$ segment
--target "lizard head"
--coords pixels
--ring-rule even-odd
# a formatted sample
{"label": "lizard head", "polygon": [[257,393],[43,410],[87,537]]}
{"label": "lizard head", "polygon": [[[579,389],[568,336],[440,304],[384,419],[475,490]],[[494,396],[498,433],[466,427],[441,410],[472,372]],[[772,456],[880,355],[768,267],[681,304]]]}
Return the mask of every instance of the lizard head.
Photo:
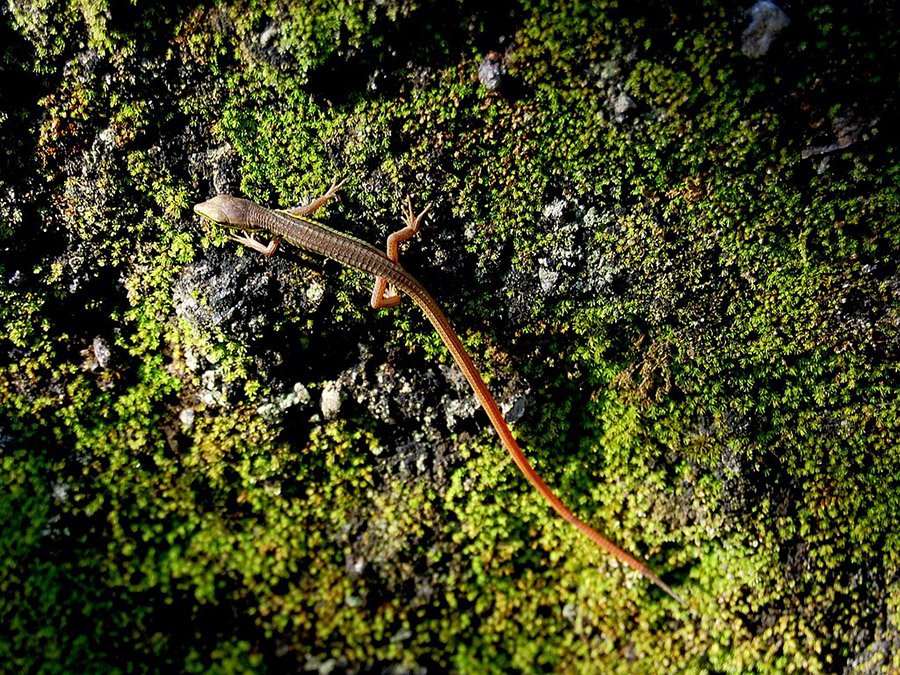
{"label": "lizard head", "polygon": [[236,227],[244,227],[246,223],[246,200],[226,195],[219,195],[194,206],[194,212],[215,224]]}

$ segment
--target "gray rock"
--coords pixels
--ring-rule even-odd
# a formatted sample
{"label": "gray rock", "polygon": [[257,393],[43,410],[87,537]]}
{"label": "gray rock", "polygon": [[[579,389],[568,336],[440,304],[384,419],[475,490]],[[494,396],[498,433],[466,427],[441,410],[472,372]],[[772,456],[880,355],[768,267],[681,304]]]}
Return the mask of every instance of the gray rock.
{"label": "gray rock", "polygon": [[541,289],[545,295],[550,293],[556,286],[559,276],[559,272],[553,269],[549,268],[550,260],[547,258],[540,258],[538,261],[539,265],[538,272],[538,276]]}
{"label": "gray rock", "polygon": [[270,319],[267,308],[268,299],[277,296],[280,291],[277,280],[270,269],[260,268],[259,260],[250,255],[235,255],[233,249],[215,249],[183,269],[174,286],[173,299],[175,314],[200,332],[207,333],[218,329],[224,325],[234,337],[248,343],[266,326]]}
{"label": "gray rock", "polygon": [[613,112],[617,118],[623,117],[626,112],[636,107],[635,101],[626,93],[622,90],[611,102],[611,107]]}
{"label": "gray rock", "polygon": [[92,345],[93,353],[98,366],[102,369],[106,368],[109,362],[111,351],[110,347],[106,340],[99,336],[94,338]]}
{"label": "gray rock", "polygon": [[193,424],[195,420],[195,411],[190,408],[185,408],[180,411],[179,416],[179,420],[184,428],[190,428]]}
{"label": "gray rock", "polygon": [[320,402],[320,408],[325,419],[334,419],[338,414],[341,407],[341,383],[338,381],[333,381],[325,384],[322,391]]}
{"label": "gray rock", "polygon": [[280,27],[276,24],[271,24],[259,35],[259,43],[262,48],[266,48],[270,46],[270,44],[280,36]]}
{"label": "gray rock", "polygon": [[479,66],[478,71],[479,80],[484,87],[489,90],[496,90],[502,83],[506,70],[502,62],[502,58],[498,52],[490,51],[486,56]]}
{"label": "gray rock", "polygon": [[[835,138],[835,142],[817,146],[810,146],[801,151],[801,157],[805,159],[811,157],[830,153],[847,148],[862,139],[865,126],[850,116],[839,116],[832,120],[832,127]],[[873,126],[879,120],[875,119],[869,126]]]}
{"label": "gray rock", "polygon": [[239,169],[237,165],[237,158],[230,145],[225,144],[207,152],[207,160],[212,168],[212,183],[217,194],[233,194],[239,191]]}
{"label": "gray rock", "polygon": [[749,25],[742,34],[742,53],[751,58],[760,58],[766,54],[777,35],[790,24],[790,20],[781,8],[769,0],[760,0],[746,12],[750,15],[751,20]]}

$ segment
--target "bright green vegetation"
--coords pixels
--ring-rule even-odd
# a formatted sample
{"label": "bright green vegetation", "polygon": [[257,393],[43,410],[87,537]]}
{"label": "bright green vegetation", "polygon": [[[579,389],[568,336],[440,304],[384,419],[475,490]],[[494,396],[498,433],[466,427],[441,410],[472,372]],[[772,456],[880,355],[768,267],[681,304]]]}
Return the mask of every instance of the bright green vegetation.
{"label": "bright green vegetation", "polygon": [[[345,670],[784,671],[900,670],[900,506],[898,193],[896,12],[883,4],[790,6],[792,25],[759,61],[740,54],[744,18],[728,3],[638,11],[629,3],[510,2],[488,12],[477,2],[424,2],[182,3],[167,11],[100,0],[29,0],[2,14],[2,70],[14,93],[0,99],[0,322],[0,662],[11,670]],[[513,425],[537,467],[578,514],[648,561],[689,600],[692,613],[602,555],[537,500],[477,415],[446,422],[446,405],[469,396],[441,375],[449,357],[412,306],[373,314],[363,276],[286,253],[267,262],[202,229],[189,210],[219,185],[270,205],[296,203],[323,190],[336,172],[352,178],[341,203],[326,208],[326,221],[376,244],[395,226],[401,194],[437,205],[429,226],[406,252],[405,262],[441,300],[504,404],[527,392],[526,414]],[[505,50],[506,88],[490,93],[478,83],[477,67],[489,49]],[[341,410],[328,420],[318,408],[322,391],[340,377],[346,390]],[[800,158],[804,148],[833,144],[842,128],[856,140],[842,151]],[[624,93],[635,105],[617,117],[612,101]]]}

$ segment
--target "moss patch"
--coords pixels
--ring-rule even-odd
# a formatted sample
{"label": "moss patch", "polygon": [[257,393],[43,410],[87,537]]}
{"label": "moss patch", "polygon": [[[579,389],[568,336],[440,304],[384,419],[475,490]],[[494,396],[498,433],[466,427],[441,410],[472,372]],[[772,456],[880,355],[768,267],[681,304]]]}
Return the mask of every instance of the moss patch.
{"label": "moss patch", "polygon": [[[898,196],[896,116],[897,13],[878,4],[786,6],[791,22],[759,60],[740,52],[747,17],[720,2],[636,9],[626,3],[460,2],[176,4],[163,10],[111,3],[41,0],[17,4],[2,15],[2,75],[21,86],[0,102],[0,136],[11,151],[0,162],[0,462],[1,660],[16,669],[107,670],[534,671],[874,671],[898,669],[898,594]],[[414,307],[372,313],[364,275],[290,252],[262,261],[194,221],[189,207],[217,191],[235,192],[272,206],[296,204],[322,192],[336,173],[351,178],[341,201],[322,210],[324,222],[378,244],[396,225],[403,196],[436,204],[424,232],[406,248],[404,262],[443,304],[502,404],[516,415],[515,430],[538,470],[580,516],[650,564],[689,601],[684,609],[599,552],[540,503],[484,426],[441,343]],[[492,49],[503,66],[498,90],[480,85],[477,67]]]}

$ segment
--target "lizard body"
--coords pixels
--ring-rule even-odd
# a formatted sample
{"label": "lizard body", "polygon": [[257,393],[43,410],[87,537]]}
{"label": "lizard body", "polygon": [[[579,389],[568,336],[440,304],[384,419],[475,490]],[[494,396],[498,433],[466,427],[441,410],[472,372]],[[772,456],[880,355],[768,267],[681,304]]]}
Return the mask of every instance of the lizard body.
{"label": "lizard body", "polygon": [[[398,263],[399,243],[415,235],[428,208],[416,216],[409,205],[406,212],[406,227],[388,237],[387,255],[362,240],[326,227],[307,217],[333,197],[343,183],[334,183],[325,195],[306,206],[284,211],[272,211],[247,200],[226,195],[220,195],[195,206],[194,211],[207,220],[240,233],[231,235],[233,239],[268,256],[273,254],[282,239],[300,248],[331,258],[342,264],[373,275],[375,280],[371,303],[374,308],[389,307],[400,301],[399,291],[409,296],[421,309],[444,343],[481,404],[501,441],[524,476],[558,514],[616,559],[640,573],[680,603],[682,599],[646,565],[583,522],[556,496],[527,460],[512,434],[503,415],[462,343],[441,308],[422,284]],[[273,238],[269,245],[264,245],[251,236],[255,232],[268,232]]]}

